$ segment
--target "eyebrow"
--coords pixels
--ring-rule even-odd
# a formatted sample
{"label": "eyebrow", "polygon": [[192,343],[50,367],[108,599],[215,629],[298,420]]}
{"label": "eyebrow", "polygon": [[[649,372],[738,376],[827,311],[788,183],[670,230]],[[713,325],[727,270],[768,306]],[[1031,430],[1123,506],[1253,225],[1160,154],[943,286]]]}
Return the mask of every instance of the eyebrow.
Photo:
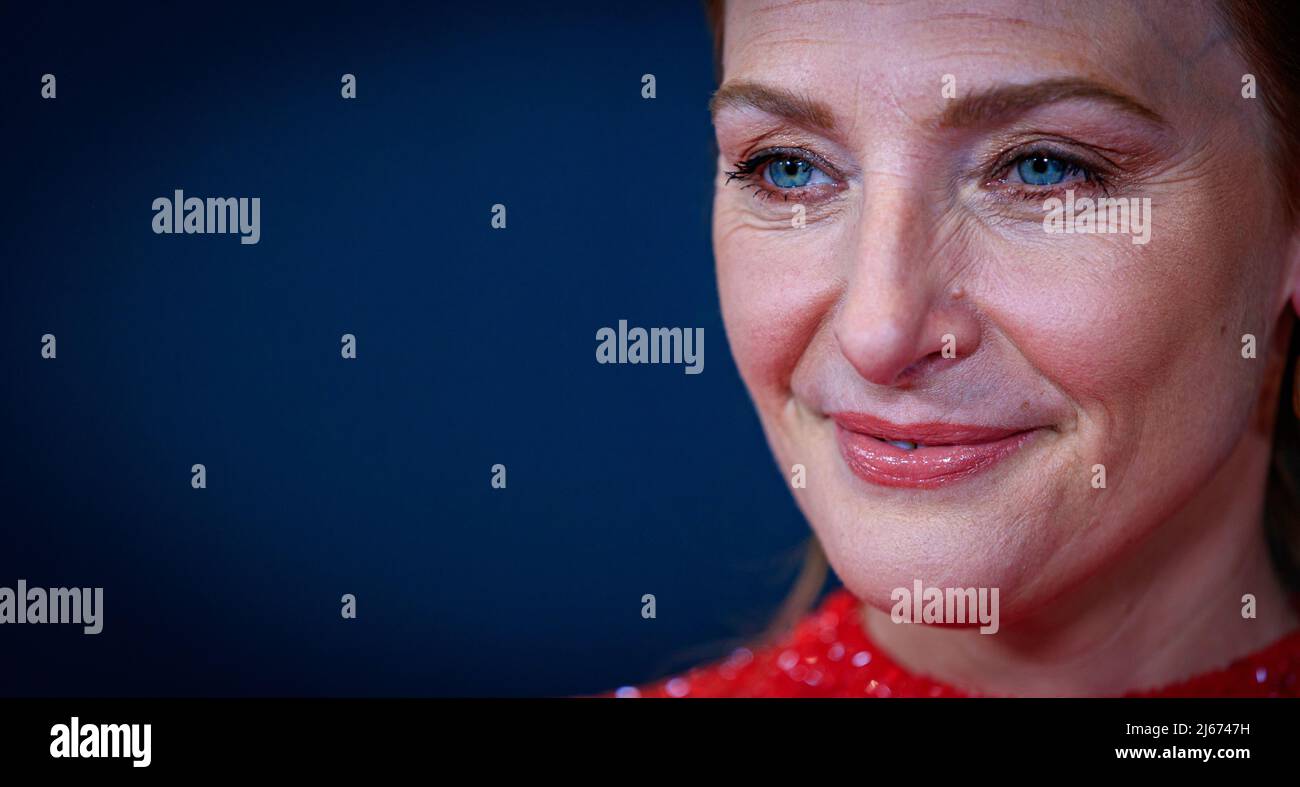
{"label": "eyebrow", "polygon": [[831,132],[835,131],[834,113],[830,105],[793,90],[747,81],[733,81],[722,85],[710,99],[709,108],[714,118],[723,108],[755,109],[816,129]]}
{"label": "eyebrow", "polygon": [[1060,78],[1024,84],[1002,85],[975,92],[954,101],[947,107],[937,123],[940,128],[957,128],[992,124],[1013,114],[1023,113],[1035,107],[1072,99],[1082,99],[1102,102],[1156,124],[1167,125],[1166,121],[1156,112],[1130,96],[1094,81],[1077,78]]}
{"label": "eyebrow", "polygon": [[[959,128],[991,124],[1039,106],[1072,99],[1100,101],[1152,123],[1167,125],[1166,121],[1156,112],[1130,96],[1100,83],[1080,78],[1060,78],[1022,84],[1002,85],[978,91],[951,102],[937,121],[939,128]],[[830,105],[793,90],[744,80],[725,83],[712,97],[708,105],[714,118],[723,108],[756,109],[814,129],[830,132],[836,131],[835,114]]]}

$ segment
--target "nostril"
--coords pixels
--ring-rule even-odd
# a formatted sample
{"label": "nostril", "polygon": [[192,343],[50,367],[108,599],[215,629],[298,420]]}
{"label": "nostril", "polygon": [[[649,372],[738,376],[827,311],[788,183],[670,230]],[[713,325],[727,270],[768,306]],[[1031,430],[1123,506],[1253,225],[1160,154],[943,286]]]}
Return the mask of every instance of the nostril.
{"label": "nostril", "polygon": [[953,309],[933,302],[924,289],[916,288],[906,291],[868,288],[864,285],[846,292],[833,318],[832,331],[840,352],[863,380],[879,386],[907,387],[930,375],[942,372],[979,346],[979,323],[967,309]]}
{"label": "nostril", "polygon": [[957,358],[947,357],[941,352],[934,352],[915,362],[904,369],[898,374],[894,383],[896,387],[909,387],[924,379],[935,375],[957,362]]}

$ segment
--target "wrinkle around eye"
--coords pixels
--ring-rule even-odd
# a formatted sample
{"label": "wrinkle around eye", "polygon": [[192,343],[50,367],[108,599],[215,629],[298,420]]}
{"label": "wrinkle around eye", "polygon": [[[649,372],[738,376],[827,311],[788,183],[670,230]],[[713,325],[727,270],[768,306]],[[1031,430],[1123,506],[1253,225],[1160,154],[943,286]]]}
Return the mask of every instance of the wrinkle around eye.
{"label": "wrinkle around eye", "polygon": [[[738,229],[760,231],[795,229],[801,231],[810,231],[815,227],[823,226],[845,211],[848,203],[843,193],[837,194],[821,202],[802,201],[797,195],[784,200],[777,196],[766,198],[752,196],[749,190],[741,191],[737,189],[726,195],[720,190],[715,199],[715,223],[719,228],[725,227],[728,234]],[[803,227],[795,226],[796,206],[803,206]]]}

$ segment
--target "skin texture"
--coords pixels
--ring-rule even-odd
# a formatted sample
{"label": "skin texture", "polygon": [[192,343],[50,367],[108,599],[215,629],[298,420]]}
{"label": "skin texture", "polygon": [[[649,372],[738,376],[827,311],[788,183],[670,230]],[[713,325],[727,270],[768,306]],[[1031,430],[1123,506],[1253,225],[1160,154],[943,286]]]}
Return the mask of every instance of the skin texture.
{"label": "skin texture", "polygon": [[[969,690],[996,694],[1095,695],[1153,688],[1215,667],[1271,643],[1297,623],[1268,561],[1260,518],[1280,364],[1289,332],[1300,239],[1283,209],[1264,106],[1241,96],[1242,74],[1250,73],[1209,4],[1081,2],[735,2],[726,5],[721,96],[713,104],[720,155],[712,225],[719,287],[730,346],[782,472],[805,465],[807,484],[793,493],[845,585],[868,604],[868,630],[901,663]],[[1036,430],[1025,446],[987,470],[936,488],[890,488],[851,473],[828,413],[854,410],[900,424],[943,422]],[[1041,225],[1047,196],[1103,196],[1084,179],[1046,188],[1019,183],[1006,155],[1033,152],[1047,139],[1056,151],[1103,166],[1106,194],[1151,199],[1151,241],[1139,246],[1126,234],[1048,234]],[[999,587],[1001,630],[990,637],[971,628],[894,624],[890,592],[917,579],[932,587]],[[727,182],[737,163],[773,147],[796,149],[824,174],[802,189],[782,192],[759,173]],[[1050,88],[1016,101],[969,101],[999,88],[1045,82],[1094,86],[1063,98]],[[1245,333],[1256,336],[1258,358],[1241,357]],[[1257,618],[1242,619],[1242,595],[1257,599]],[[944,334],[956,337],[956,358],[942,357]],[[795,203],[804,206],[804,227],[791,226]],[[1105,466],[1106,488],[1093,488],[1097,464]],[[947,74],[956,98],[942,95]]]}

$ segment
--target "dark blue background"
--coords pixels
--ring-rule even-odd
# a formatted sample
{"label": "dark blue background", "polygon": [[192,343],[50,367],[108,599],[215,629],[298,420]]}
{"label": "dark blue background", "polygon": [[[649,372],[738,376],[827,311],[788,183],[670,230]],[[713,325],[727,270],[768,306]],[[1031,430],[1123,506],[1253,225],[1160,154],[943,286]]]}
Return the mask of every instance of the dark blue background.
{"label": "dark blue background", "polygon": [[[708,243],[713,144],[706,103],[713,84],[709,30],[696,2],[638,8],[619,3],[368,4],[349,7],[177,4],[94,10],[58,3],[3,12],[2,84],[5,199],[0,284],[0,446],[0,586],[104,586],[105,632],[85,637],[76,626],[0,626],[0,694],[329,695],[562,694],[605,690],[717,656],[761,628],[791,581],[805,530],[726,349]],[[705,328],[705,373],[688,377],[679,366],[597,366],[595,331],[618,323]],[[261,196],[261,244],[244,246],[232,235],[154,235],[151,201],[180,187],[190,196]],[[339,336],[357,334],[359,359],[341,360]],[[358,595],[358,620],[340,619],[341,594]],[[508,465],[508,490],[490,489],[490,466]],[[342,73],[358,75],[358,99],[339,97]],[[40,335],[57,335],[58,360],[40,358]],[[208,489],[191,489],[191,464],[207,465]],[[40,76],[56,74],[58,98],[40,99]],[[508,229],[492,230],[490,206],[507,205]],[[641,99],[641,74],[657,75],[657,99]],[[642,594],[657,595],[658,619],[640,617]]]}

